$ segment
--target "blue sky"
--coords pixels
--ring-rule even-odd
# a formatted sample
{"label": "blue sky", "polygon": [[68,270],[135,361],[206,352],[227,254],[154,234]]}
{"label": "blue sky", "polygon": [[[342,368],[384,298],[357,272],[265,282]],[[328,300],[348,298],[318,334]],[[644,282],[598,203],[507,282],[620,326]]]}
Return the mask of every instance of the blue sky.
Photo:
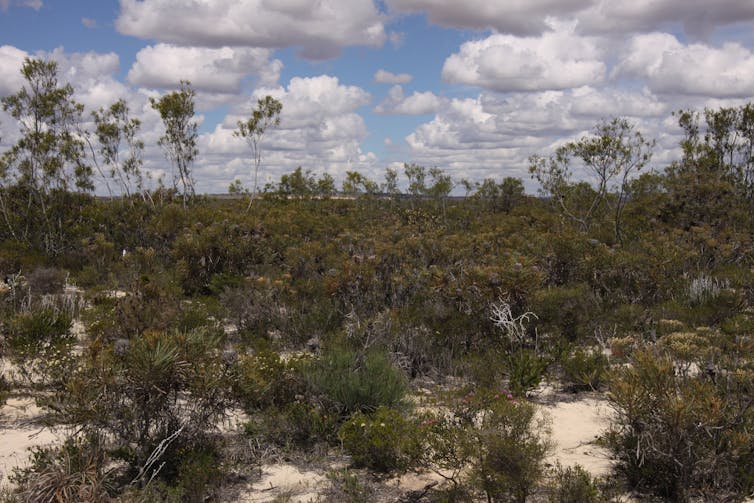
{"label": "blue sky", "polygon": [[[0,0],[0,95],[12,94],[23,84],[17,72],[25,56],[56,59],[62,79],[75,86],[77,99],[90,111],[125,98],[134,116],[141,118],[147,171],[170,182],[170,168],[156,144],[162,126],[147,100],[176,88],[182,78],[196,87],[201,136],[194,175],[201,192],[223,192],[234,178],[250,184],[249,148],[232,135],[235,123],[246,115],[257,98],[269,93],[283,102],[282,124],[264,138],[261,179],[275,181],[298,166],[341,179],[347,170],[357,170],[380,182],[387,167],[400,168],[405,161],[443,168],[456,179],[522,177],[530,191],[537,190],[527,173],[529,155],[549,153],[561,143],[588,133],[598,121],[619,115],[629,118],[648,137],[657,139],[653,165],[659,170],[677,156],[678,131],[670,114],[677,109],[740,105],[754,98],[754,2],[748,0],[465,0],[59,0]],[[18,131],[12,119],[0,111],[0,152],[14,142]]]}

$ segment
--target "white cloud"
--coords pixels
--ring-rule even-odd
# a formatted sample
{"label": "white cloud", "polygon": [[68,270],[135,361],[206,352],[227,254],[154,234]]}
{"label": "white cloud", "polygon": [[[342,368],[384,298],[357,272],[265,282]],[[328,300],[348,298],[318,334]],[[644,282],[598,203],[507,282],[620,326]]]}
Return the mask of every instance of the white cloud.
{"label": "white cloud", "polygon": [[301,166],[319,173],[327,172],[337,178],[341,177],[347,169],[356,169],[367,175],[377,162],[375,154],[362,151],[360,145],[368,133],[364,120],[358,113],[358,109],[370,103],[370,94],[358,87],[341,84],[336,77],[322,75],[317,77],[291,79],[287,87],[263,88],[257,89],[249,102],[238,108],[210,133],[202,135],[200,143],[202,161],[196,172],[211,191],[226,190],[229,183],[238,177],[251,187],[251,171],[248,148],[244,142],[233,136],[237,121],[246,117],[259,98],[269,94],[283,103],[280,126],[268,131],[263,139],[263,156],[259,184],[264,185],[265,181],[277,182],[282,174]]}
{"label": "white cloud", "polygon": [[63,48],[58,48],[48,53],[37,53],[37,57],[54,60],[58,63],[58,77],[61,82],[70,83],[74,89],[74,98],[86,106],[90,110],[108,106],[118,99],[127,97],[130,92],[126,86],[116,79],[116,74],[119,69],[119,56],[114,53],[103,54],[92,51],[84,53],[66,53]]}
{"label": "white cloud", "polygon": [[518,37],[510,35],[494,34],[484,39],[464,43],[458,52],[446,59],[441,75],[447,82],[473,85],[501,92],[520,91],[537,91],[551,89],[563,89],[599,83],[605,79],[607,69],[602,59],[602,50],[597,39],[580,36],[574,33],[575,24],[551,22],[553,30],[536,37]]}
{"label": "white cloud", "polygon": [[718,48],[699,43],[684,45],[669,33],[653,33],[633,37],[625,54],[613,72],[616,77],[632,77],[646,79],[650,87],[654,92],[674,95],[678,94],[717,97],[754,97],[754,52],[736,43],[727,43]]}
{"label": "white cloud", "polygon": [[0,97],[6,96],[15,93],[22,87],[24,80],[20,74],[20,70],[24,59],[30,55],[26,52],[15,47],[6,45],[0,46]]}
{"label": "white cloud", "polygon": [[697,37],[706,37],[717,27],[754,20],[754,3],[750,0],[718,0],[711,4],[709,0],[599,0],[591,7],[578,14],[580,28],[591,33],[613,33],[650,32],[674,23],[680,23],[687,34]]}
{"label": "white cloud", "polygon": [[135,85],[147,87],[168,88],[176,87],[180,80],[189,80],[194,88],[202,91],[218,93],[240,93],[245,76],[252,74],[257,75],[261,84],[267,86],[276,84],[283,64],[278,60],[269,61],[271,51],[267,49],[232,48],[228,47],[213,49],[190,47],[181,47],[165,44],[144,47],[136,54],[136,60],[128,74],[128,81]]}
{"label": "white cloud", "polygon": [[374,81],[378,83],[389,84],[406,84],[410,83],[412,79],[412,75],[406,73],[396,74],[390,72],[383,69],[379,69],[374,76]]}
{"label": "white cloud", "polygon": [[504,96],[493,93],[482,93],[476,98],[454,99],[441,108],[431,120],[420,125],[406,137],[406,157],[424,165],[442,167],[457,179],[463,177],[477,180],[491,176],[497,178],[512,176],[522,178],[531,192],[536,189],[528,174],[528,157],[535,153],[547,155],[561,143],[587,134],[598,121],[616,116],[624,116],[637,125],[647,138],[658,138],[656,161],[663,162],[676,156],[680,130],[668,118],[675,106],[664,103],[648,90],[634,91],[612,88],[582,87],[574,90],[515,93]]}
{"label": "white cloud", "polygon": [[86,27],[87,28],[95,28],[97,25],[97,21],[91,18],[86,17],[82,17],[81,20],[82,25]]}
{"label": "white cloud", "polygon": [[382,114],[394,114],[417,115],[432,113],[437,111],[443,104],[444,100],[437,96],[431,92],[415,92],[410,96],[406,97],[401,86],[397,85],[391,88],[385,100],[375,107],[374,112]]}
{"label": "white cloud", "polygon": [[121,10],[115,26],[123,34],[183,45],[213,47],[236,46],[271,48],[298,47],[302,56],[311,59],[327,59],[338,55],[342,48],[353,45],[382,46],[386,38],[383,18],[371,0],[321,0],[314,2],[299,0],[219,0],[187,3],[183,0],[120,0]]}
{"label": "white cloud", "polygon": [[502,33],[509,33],[522,36],[539,34],[549,29],[545,21],[546,16],[563,16],[590,6],[595,0],[509,0],[505,2],[485,0],[387,0],[387,4],[393,9],[402,12],[425,12],[431,22],[445,26],[482,30],[493,29]]}
{"label": "white cloud", "polygon": [[387,4],[394,10],[401,12],[425,12],[432,23],[450,27],[481,30],[492,29],[498,32],[519,35],[536,35],[548,31],[547,17],[579,20],[579,30],[585,33],[622,34],[633,32],[648,32],[679,22],[687,34],[697,37],[704,37],[720,26],[754,21],[754,3],[750,0],[717,0],[713,4],[708,0],[512,0],[504,2],[483,0],[387,0]]}

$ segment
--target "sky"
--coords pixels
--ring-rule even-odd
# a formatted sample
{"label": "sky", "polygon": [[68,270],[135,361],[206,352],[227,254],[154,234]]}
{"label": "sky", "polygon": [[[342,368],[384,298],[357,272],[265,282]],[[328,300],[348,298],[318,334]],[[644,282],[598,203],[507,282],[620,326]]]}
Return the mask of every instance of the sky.
{"label": "sky", "polygon": [[[330,173],[339,183],[350,169],[382,182],[387,167],[401,170],[404,162],[442,168],[456,180],[519,177],[531,193],[538,188],[528,173],[528,159],[532,154],[549,155],[562,143],[587,135],[598,122],[615,117],[627,117],[645,137],[656,140],[652,167],[659,170],[678,157],[680,134],[673,111],[738,106],[754,99],[754,0],[319,0],[0,0],[0,96],[12,95],[24,85],[19,70],[26,56],[57,61],[60,80],[74,85],[76,98],[90,112],[125,98],[133,116],[142,120],[141,136],[145,143],[145,170],[171,183],[171,168],[157,144],[163,126],[148,101],[178,88],[180,80],[188,80],[197,92],[197,119],[200,123],[199,154],[192,169],[198,193],[223,193],[236,178],[250,188],[252,179],[251,152],[247,144],[232,134],[238,121],[248,117],[258,98],[270,95],[282,102],[281,125],[263,136],[260,186],[300,167],[316,174]],[[12,118],[0,110],[0,153],[18,139],[18,128]]]}

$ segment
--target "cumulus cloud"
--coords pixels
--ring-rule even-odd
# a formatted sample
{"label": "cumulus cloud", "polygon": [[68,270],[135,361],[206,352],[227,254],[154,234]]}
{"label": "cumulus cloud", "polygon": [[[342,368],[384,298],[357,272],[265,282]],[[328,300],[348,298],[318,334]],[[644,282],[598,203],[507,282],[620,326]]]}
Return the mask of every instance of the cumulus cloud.
{"label": "cumulus cloud", "polygon": [[754,21],[754,3],[749,0],[719,0],[712,4],[707,0],[635,0],[628,2],[624,0],[599,0],[579,14],[580,28],[590,33],[609,33],[650,32],[673,23],[680,23],[687,34],[697,37],[705,37],[718,27],[736,23]]}
{"label": "cumulus cloud", "polygon": [[563,89],[599,83],[605,79],[607,68],[602,59],[602,52],[598,39],[579,36],[574,32],[575,24],[552,23],[553,31],[547,32],[538,37],[517,37],[512,35],[494,34],[484,39],[464,43],[458,52],[447,58],[442,69],[442,76],[447,82],[471,85],[502,92],[521,91],[536,91],[552,89]]}
{"label": "cumulus cloud", "polygon": [[520,36],[537,35],[550,29],[545,20],[547,16],[564,16],[592,5],[595,0],[512,0],[504,2],[498,2],[486,0],[467,0],[463,1],[451,0],[387,0],[388,7],[396,11],[413,13],[424,12],[431,22],[444,26],[482,30],[493,29],[502,33],[508,33]]}
{"label": "cumulus cloud", "polygon": [[491,2],[487,0],[468,0],[461,2],[454,0],[387,0],[387,4],[395,11],[413,13],[424,12],[432,23],[450,27],[481,30],[492,29],[498,32],[524,36],[538,35],[549,30],[546,18],[579,19],[579,30],[585,33],[622,34],[633,32],[649,32],[673,23],[680,23],[687,34],[697,37],[704,37],[718,27],[737,23],[754,21],[754,4],[749,0],[718,0],[713,5],[707,0],[636,0],[628,2],[624,0],[515,0],[504,2]]}
{"label": "cumulus cloud", "polygon": [[665,32],[633,36],[626,52],[614,71],[615,76],[646,79],[651,89],[655,92],[669,94],[699,95],[715,97],[750,97],[754,95],[754,52],[736,43],[727,43],[718,48],[698,43],[685,45],[672,35]]}
{"label": "cumulus cloud", "polygon": [[417,115],[432,113],[437,111],[443,105],[443,99],[430,92],[415,92],[410,96],[406,97],[401,86],[397,85],[391,88],[386,99],[375,107],[374,112],[382,114],[394,114]]}
{"label": "cumulus cloud", "polygon": [[322,0],[315,2],[300,0],[218,0],[211,2],[186,2],[182,0],[121,0],[119,17],[116,22],[117,29],[124,34],[176,44],[212,47],[237,46],[272,48],[298,47],[301,55],[309,59],[327,59],[338,55],[342,48],[353,45],[382,46],[386,38],[383,18],[371,0]]}
{"label": "cumulus cloud", "polygon": [[26,83],[19,72],[25,58],[30,57],[40,58],[55,61],[58,65],[58,78],[61,83],[70,83],[74,89],[74,99],[82,103],[89,109],[93,109],[108,105],[114,101],[127,95],[129,90],[114,77],[119,68],[119,57],[114,53],[99,53],[92,51],[84,53],[66,53],[62,47],[49,52],[42,51],[32,54],[14,47],[5,45],[0,47],[0,96],[8,95],[16,92]]}
{"label": "cumulus cloud", "polygon": [[82,103],[90,110],[108,106],[118,99],[124,98],[130,94],[130,90],[115,77],[119,69],[119,56],[114,53],[99,53],[92,51],[81,53],[66,53],[63,48],[57,48],[50,53],[39,53],[35,56],[53,60],[58,63],[58,76],[61,82],[70,83],[74,89],[74,99]]}
{"label": "cumulus cloud", "polygon": [[276,84],[283,64],[278,60],[269,61],[271,51],[267,49],[237,48],[226,47],[214,49],[191,47],[181,47],[165,44],[144,47],[137,53],[135,61],[128,74],[128,81],[135,85],[147,87],[168,88],[174,87],[182,80],[187,80],[198,90],[217,93],[240,93],[243,79],[250,74],[257,75],[261,84],[267,86]]}
{"label": "cumulus cloud", "polygon": [[15,47],[6,45],[0,46],[0,96],[6,96],[14,93],[20,89],[24,82],[20,73],[20,69],[25,58],[29,56],[28,53]]}
{"label": "cumulus cloud", "polygon": [[406,84],[410,83],[412,79],[412,75],[406,73],[396,74],[390,72],[383,69],[379,69],[374,76],[374,81],[378,83],[389,84]]}
{"label": "cumulus cloud", "polygon": [[587,86],[571,90],[515,93],[504,96],[492,93],[482,93],[477,98],[454,99],[441,108],[431,120],[420,125],[405,138],[407,157],[425,165],[436,165],[446,169],[457,178],[464,177],[477,180],[490,176],[498,178],[509,176],[522,178],[531,192],[536,189],[528,174],[528,157],[535,153],[546,155],[563,142],[587,134],[597,122],[616,116],[628,117],[648,138],[658,138],[658,159],[670,159],[676,154],[680,130],[666,121],[674,107],[664,103],[648,89],[633,91],[611,88],[598,89]]}
{"label": "cumulus cloud", "polygon": [[214,190],[225,190],[229,182],[239,177],[250,187],[251,182],[248,146],[232,134],[237,121],[247,117],[259,97],[270,95],[283,103],[280,126],[267,132],[263,140],[263,158],[259,183],[278,181],[281,174],[291,171],[299,166],[321,173],[327,172],[339,179],[347,170],[356,169],[367,175],[373,168],[377,159],[374,153],[362,151],[360,145],[368,133],[367,127],[358,110],[371,102],[371,95],[361,88],[342,84],[335,76],[322,75],[308,78],[295,77],[284,87],[258,88],[247,104],[234,110],[213,132],[203,135],[200,142],[200,151],[213,153],[205,158],[197,173]]}

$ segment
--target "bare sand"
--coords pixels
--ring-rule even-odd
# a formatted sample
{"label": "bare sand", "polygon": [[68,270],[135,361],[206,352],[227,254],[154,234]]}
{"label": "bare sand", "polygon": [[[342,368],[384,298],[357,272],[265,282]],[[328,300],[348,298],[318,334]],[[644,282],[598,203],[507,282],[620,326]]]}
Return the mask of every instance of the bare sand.
{"label": "bare sand", "polygon": [[551,463],[559,462],[562,466],[571,466],[578,464],[595,476],[607,475],[611,471],[612,463],[608,451],[594,444],[595,441],[607,428],[611,410],[605,400],[596,396],[591,396],[569,401],[556,402],[542,406],[543,410],[551,417],[552,439],[554,446],[554,452],[550,459]]}
{"label": "bare sand", "polygon": [[274,501],[278,498],[285,497],[285,501],[293,503],[303,503],[315,500],[327,483],[325,475],[315,471],[303,471],[290,464],[277,464],[262,466],[262,478],[251,486],[248,491],[237,501],[244,503],[262,503]]}
{"label": "bare sand", "polygon": [[63,438],[63,432],[56,432],[33,423],[40,415],[41,411],[36,405],[33,398],[24,397],[22,398],[9,398],[4,406],[0,410],[0,475],[0,484],[5,485],[9,484],[7,478],[14,468],[24,466],[28,463],[29,453],[28,449],[35,446],[44,446],[60,442]]}

